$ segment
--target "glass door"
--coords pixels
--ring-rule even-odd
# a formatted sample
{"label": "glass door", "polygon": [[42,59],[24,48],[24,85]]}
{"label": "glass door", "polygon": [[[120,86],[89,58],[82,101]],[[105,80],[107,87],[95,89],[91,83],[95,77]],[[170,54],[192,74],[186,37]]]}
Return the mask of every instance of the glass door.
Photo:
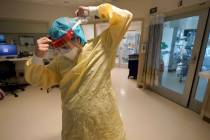
{"label": "glass door", "polygon": [[201,50],[199,61],[197,69],[197,71],[193,88],[192,93],[191,99],[190,102],[190,108],[197,112],[200,112],[203,101],[204,101],[205,93],[207,86],[207,80],[205,79],[199,78],[199,72],[210,71],[210,19],[209,17],[206,30],[204,38],[203,43]]}
{"label": "glass door", "polygon": [[202,35],[205,29],[205,24],[207,19],[208,11],[207,9],[205,10],[192,13],[184,14],[172,17],[168,17],[164,23],[163,27],[163,31],[161,44],[160,49],[160,65],[159,82],[157,88],[156,86],[156,91],[161,95],[166,97],[184,106],[187,106],[191,90],[193,78],[195,73],[198,56],[201,45]]}

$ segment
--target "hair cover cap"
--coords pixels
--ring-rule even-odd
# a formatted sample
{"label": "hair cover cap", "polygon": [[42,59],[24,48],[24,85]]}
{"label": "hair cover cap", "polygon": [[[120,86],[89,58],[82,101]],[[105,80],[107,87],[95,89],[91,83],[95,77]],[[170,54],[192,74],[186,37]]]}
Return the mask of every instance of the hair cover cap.
{"label": "hair cover cap", "polygon": [[[51,38],[51,39],[56,40],[60,39],[61,37],[65,36],[66,33],[71,30],[74,25],[76,24],[77,20],[74,18],[64,17],[60,17],[53,21],[53,22],[50,28],[49,29],[48,33]],[[83,29],[82,28],[79,24],[77,27],[73,29],[73,32],[75,37],[79,37],[82,45],[84,46],[86,42],[86,41]]]}

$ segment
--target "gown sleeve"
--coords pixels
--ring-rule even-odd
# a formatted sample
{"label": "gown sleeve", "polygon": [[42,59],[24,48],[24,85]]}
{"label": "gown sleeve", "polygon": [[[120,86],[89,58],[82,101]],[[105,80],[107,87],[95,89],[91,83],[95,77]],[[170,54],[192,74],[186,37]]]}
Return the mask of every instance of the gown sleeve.
{"label": "gown sleeve", "polygon": [[48,88],[54,85],[58,85],[61,78],[58,70],[58,58],[54,58],[50,63],[51,64],[45,65],[40,65],[32,63],[32,61],[31,59],[26,62],[25,67],[25,78],[27,82],[33,85],[38,86],[45,88]]}
{"label": "gown sleeve", "polygon": [[104,32],[102,36],[105,36],[105,44],[106,49],[111,49],[112,52],[116,52],[113,50],[116,50],[119,45],[119,44],[127,30],[131,22],[133,16],[132,13],[126,10],[122,9],[119,8],[107,3],[106,3],[98,6],[98,14],[100,18],[100,19],[107,20],[108,20],[109,24],[109,25],[108,29]]}

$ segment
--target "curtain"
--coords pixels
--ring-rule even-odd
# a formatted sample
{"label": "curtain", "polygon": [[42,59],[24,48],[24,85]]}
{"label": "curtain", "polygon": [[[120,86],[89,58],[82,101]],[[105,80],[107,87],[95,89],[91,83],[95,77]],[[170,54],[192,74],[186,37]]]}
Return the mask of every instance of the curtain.
{"label": "curtain", "polygon": [[144,83],[146,86],[147,87],[154,87],[154,86],[159,84],[159,75],[160,69],[159,71],[160,65],[160,48],[162,37],[163,28],[163,24],[161,23],[157,23],[159,24],[153,24],[149,26],[149,36],[148,43],[146,51],[146,55],[145,62],[146,62],[144,68]]}

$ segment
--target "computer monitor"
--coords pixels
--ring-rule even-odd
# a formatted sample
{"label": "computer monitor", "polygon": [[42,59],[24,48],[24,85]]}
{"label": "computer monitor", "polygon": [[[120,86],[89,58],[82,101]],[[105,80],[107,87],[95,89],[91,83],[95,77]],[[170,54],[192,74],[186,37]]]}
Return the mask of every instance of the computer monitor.
{"label": "computer monitor", "polygon": [[5,36],[2,34],[0,34],[0,42],[3,41],[5,41]]}
{"label": "computer monitor", "polygon": [[16,45],[10,44],[0,44],[0,57],[16,57],[17,55],[17,50]]}
{"label": "computer monitor", "polygon": [[0,34],[0,42],[1,44],[5,43],[5,36],[2,34]]}

